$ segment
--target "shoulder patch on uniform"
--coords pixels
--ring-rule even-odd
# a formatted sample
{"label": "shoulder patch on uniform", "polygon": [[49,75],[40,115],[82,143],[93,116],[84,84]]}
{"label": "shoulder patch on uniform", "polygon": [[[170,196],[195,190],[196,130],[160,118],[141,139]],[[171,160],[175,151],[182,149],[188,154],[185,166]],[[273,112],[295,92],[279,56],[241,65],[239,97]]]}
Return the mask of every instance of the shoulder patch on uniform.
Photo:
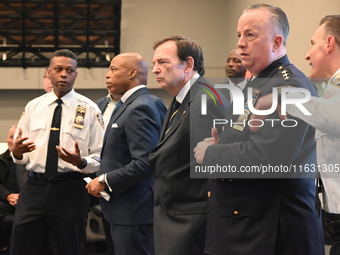
{"label": "shoulder patch on uniform", "polygon": [[103,128],[104,128],[104,124],[103,115],[102,113],[98,113],[97,115],[97,119]]}
{"label": "shoulder patch on uniform", "polygon": [[331,85],[340,87],[340,71],[339,71],[331,78],[330,83]]}

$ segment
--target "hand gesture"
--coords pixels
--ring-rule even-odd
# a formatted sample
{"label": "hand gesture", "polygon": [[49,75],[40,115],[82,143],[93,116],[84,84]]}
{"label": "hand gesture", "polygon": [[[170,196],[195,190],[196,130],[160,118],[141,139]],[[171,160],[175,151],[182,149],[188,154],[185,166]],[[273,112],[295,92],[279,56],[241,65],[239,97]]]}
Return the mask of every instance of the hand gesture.
{"label": "hand gesture", "polygon": [[23,158],[23,154],[29,152],[30,152],[36,149],[36,144],[35,146],[34,142],[27,142],[25,143],[23,142],[29,139],[29,137],[22,137],[22,133],[23,133],[21,128],[19,128],[19,133],[15,140],[14,139],[13,146],[10,148],[9,148],[12,152],[13,156],[17,159],[20,160]]}
{"label": "hand gesture", "polygon": [[56,148],[58,152],[58,156],[63,160],[75,166],[79,166],[83,161],[83,160],[80,154],[80,150],[78,145],[78,141],[75,141],[74,146],[75,150],[72,152],[67,151],[64,147],[56,146]]}

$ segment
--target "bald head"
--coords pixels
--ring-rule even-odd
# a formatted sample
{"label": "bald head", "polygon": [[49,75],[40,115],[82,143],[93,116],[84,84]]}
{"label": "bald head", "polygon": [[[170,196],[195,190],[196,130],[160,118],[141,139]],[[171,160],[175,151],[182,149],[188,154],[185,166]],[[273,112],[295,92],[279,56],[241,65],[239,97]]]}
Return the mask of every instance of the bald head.
{"label": "bald head", "polygon": [[122,62],[120,63],[130,69],[135,69],[136,71],[131,78],[134,79],[137,84],[138,85],[142,84],[147,85],[148,67],[146,62],[141,55],[135,52],[126,52],[128,53],[123,53],[116,56],[115,58],[119,58]]}
{"label": "bald head", "polygon": [[146,85],[147,81],[148,71],[148,67],[145,61],[140,54],[133,52],[126,52],[128,53],[123,53],[116,56],[111,60],[110,69],[106,76],[106,82],[108,90],[111,95],[122,95],[128,90],[139,85]]}
{"label": "bald head", "polygon": [[226,73],[229,79],[235,84],[237,84],[241,82],[245,79],[246,68],[242,65],[242,63],[238,49],[235,49],[231,50],[227,58],[226,69]]}

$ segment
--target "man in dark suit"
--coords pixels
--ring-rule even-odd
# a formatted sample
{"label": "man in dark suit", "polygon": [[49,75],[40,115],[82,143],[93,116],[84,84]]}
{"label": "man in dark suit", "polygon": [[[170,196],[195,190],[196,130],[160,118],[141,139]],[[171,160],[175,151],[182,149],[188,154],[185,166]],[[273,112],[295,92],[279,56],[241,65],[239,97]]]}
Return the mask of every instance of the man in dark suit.
{"label": "man in dark suit", "polygon": [[[96,103],[103,114],[104,124],[105,129],[106,129],[113,111],[116,107],[116,105],[118,101],[123,96],[119,94],[118,95],[114,94],[115,89],[116,88],[111,85],[113,84],[107,84],[108,95],[96,101]],[[105,220],[105,217],[102,217],[102,221],[105,233],[106,241],[106,250],[108,254],[115,254],[114,251],[114,246],[112,240],[111,232],[109,223]],[[150,95],[151,98],[154,102],[159,112],[161,120],[162,124],[167,110],[162,100],[154,95]],[[142,84],[147,84],[147,83],[146,79]],[[94,198],[97,199],[99,198]]]}
{"label": "man in dark suit", "polygon": [[7,139],[8,149],[4,153],[0,155],[0,252],[3,251],[8,250],[9,241],[12,228],[14,220],[15,208],[19,197],[19,193],[22,187],[27,179],[27,172],[24,165],[16,164],[14,163],[10,154],[12,143],[13,145],[13,137],[17,126],[12,126],[9,131]]}
{"label": "man in dark suit", "polygon": [[157,144],[161,127],[161,119],[159,111],[150,96],[145,86],[147,75],[147,65],[141,56],[136,53],[123,53],[112,59],[109,71],[106,76],[108,86],[112,86],[112,92],[117,95],[121,95],[121,106],[116,108],[112,115],[105,133],[101,158],[100,175],[87,185],[88,192],[95,196],[100,197],[100,192],[105,189],[110,195],[109,201],[100,198],[100,202],[105,219],[110,223],[115,254],[123,255],[140,254],[153,254],[154,245],[153,240],[153,183],[152,174],[148,162],[149,153]]}
{"label": "man in dark suit", "polygon": [[[102,112],[103,114],[104,124],[105,128],[106,128],[109,121],[112,113],[118,100],[121,98],[121,95],[115,95],[111,93],[110,92],[110,87],[106,88],[108,89],[109,94],[106,96],[96,101],[96,103]],[[155,96],[150,94],[151,99],[153,100],[160,114],[162,124],[163,122],[167,109],[164,104],[164,102],[159,98]],[[146,86],[146,81],[145,84]]]}
{"label": "man in dark suit", "polygon": [[[293,127],[286,127],[278,121],[264,123],[259,132],[254,133],[249,130],[249,125],[225,125],[220,140],[215,134],[213,138],[199,143],[195,150],[195,156],[198,163],[202,163],[206,166],[218,165],[223,166],[233,165],[236,174],[224,174],[223,179],[213,179],[209,180],[210,196],[208,203],[207,238],[205,252],[211,254],[261,255],[265,254],[278,255],[324,255],[323,235],[320,218],[315,206],[315,184],[313,178],[307,178],[303,173],[299,176],[293,173],[295,167],[305,169],[311,167],[316,164],[314,129],[303,121],[292,118],[297,124]],[[272,93],[272,87],[288,85],[306,89],[313,95],[317,95],[316,90],[303,73],[290,63],[286,54],[286,44],[289,28],[288,20],[285,14],[280,8],[264,4],[251,5],[244,11],[239,20],[237,32],[239,37],[238,45],[243,65],[254,75],[246,87],[252,87],[253,99]],[[252,178],[252,172],[241,174],[242,169],[250,169],[255,166],[259,167],[264,166],[279,169],[283,167],[287,169],[292,168],[291,172],[278,171],[276,175],[271,175],[271,179],[260,173]],[[225,119],[237,122],[241,115],[234,115],[231,108]],[[269,119],[279,119],[276,110]],[[246,123],[250,113],[241,116]]]}
{"label": "man in dark suit", "polygon": [[194,165],[195,161],[190,143],[198,141],[210,133],[214,118],[223,118],[226,108],[224,104],[215,106],[212,100],[208,100],[209,115],[201,115],[201,95],[205,94],[204,89],[211,85],[203,78],[204,73],[203,54],[201,47],[193,40],[184,36],[178,35],[168,37],[154,43],[153,71],[160,88],[164,89],[174,97],[172,105],[168,110],[162,129],[159,143],[150,155],[149,162],[155,178],[155,195],[154,222],[155,250],[157,255],[196,255],[203,254],[206,224],[207,198],[207,179],[190,179],[190,167]]}

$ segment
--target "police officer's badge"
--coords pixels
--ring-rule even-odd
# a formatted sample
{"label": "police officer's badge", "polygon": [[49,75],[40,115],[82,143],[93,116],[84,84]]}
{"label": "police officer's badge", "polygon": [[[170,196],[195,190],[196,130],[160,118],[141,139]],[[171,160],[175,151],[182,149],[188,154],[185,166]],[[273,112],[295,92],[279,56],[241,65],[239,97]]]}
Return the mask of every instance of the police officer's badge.
{"label": "police officer's badge", "polygon": [[73,125],[74,127],[82,129],[84,128],[84,122],[86,110],[86,107],[84,106],[78,105],[76,114]]}

